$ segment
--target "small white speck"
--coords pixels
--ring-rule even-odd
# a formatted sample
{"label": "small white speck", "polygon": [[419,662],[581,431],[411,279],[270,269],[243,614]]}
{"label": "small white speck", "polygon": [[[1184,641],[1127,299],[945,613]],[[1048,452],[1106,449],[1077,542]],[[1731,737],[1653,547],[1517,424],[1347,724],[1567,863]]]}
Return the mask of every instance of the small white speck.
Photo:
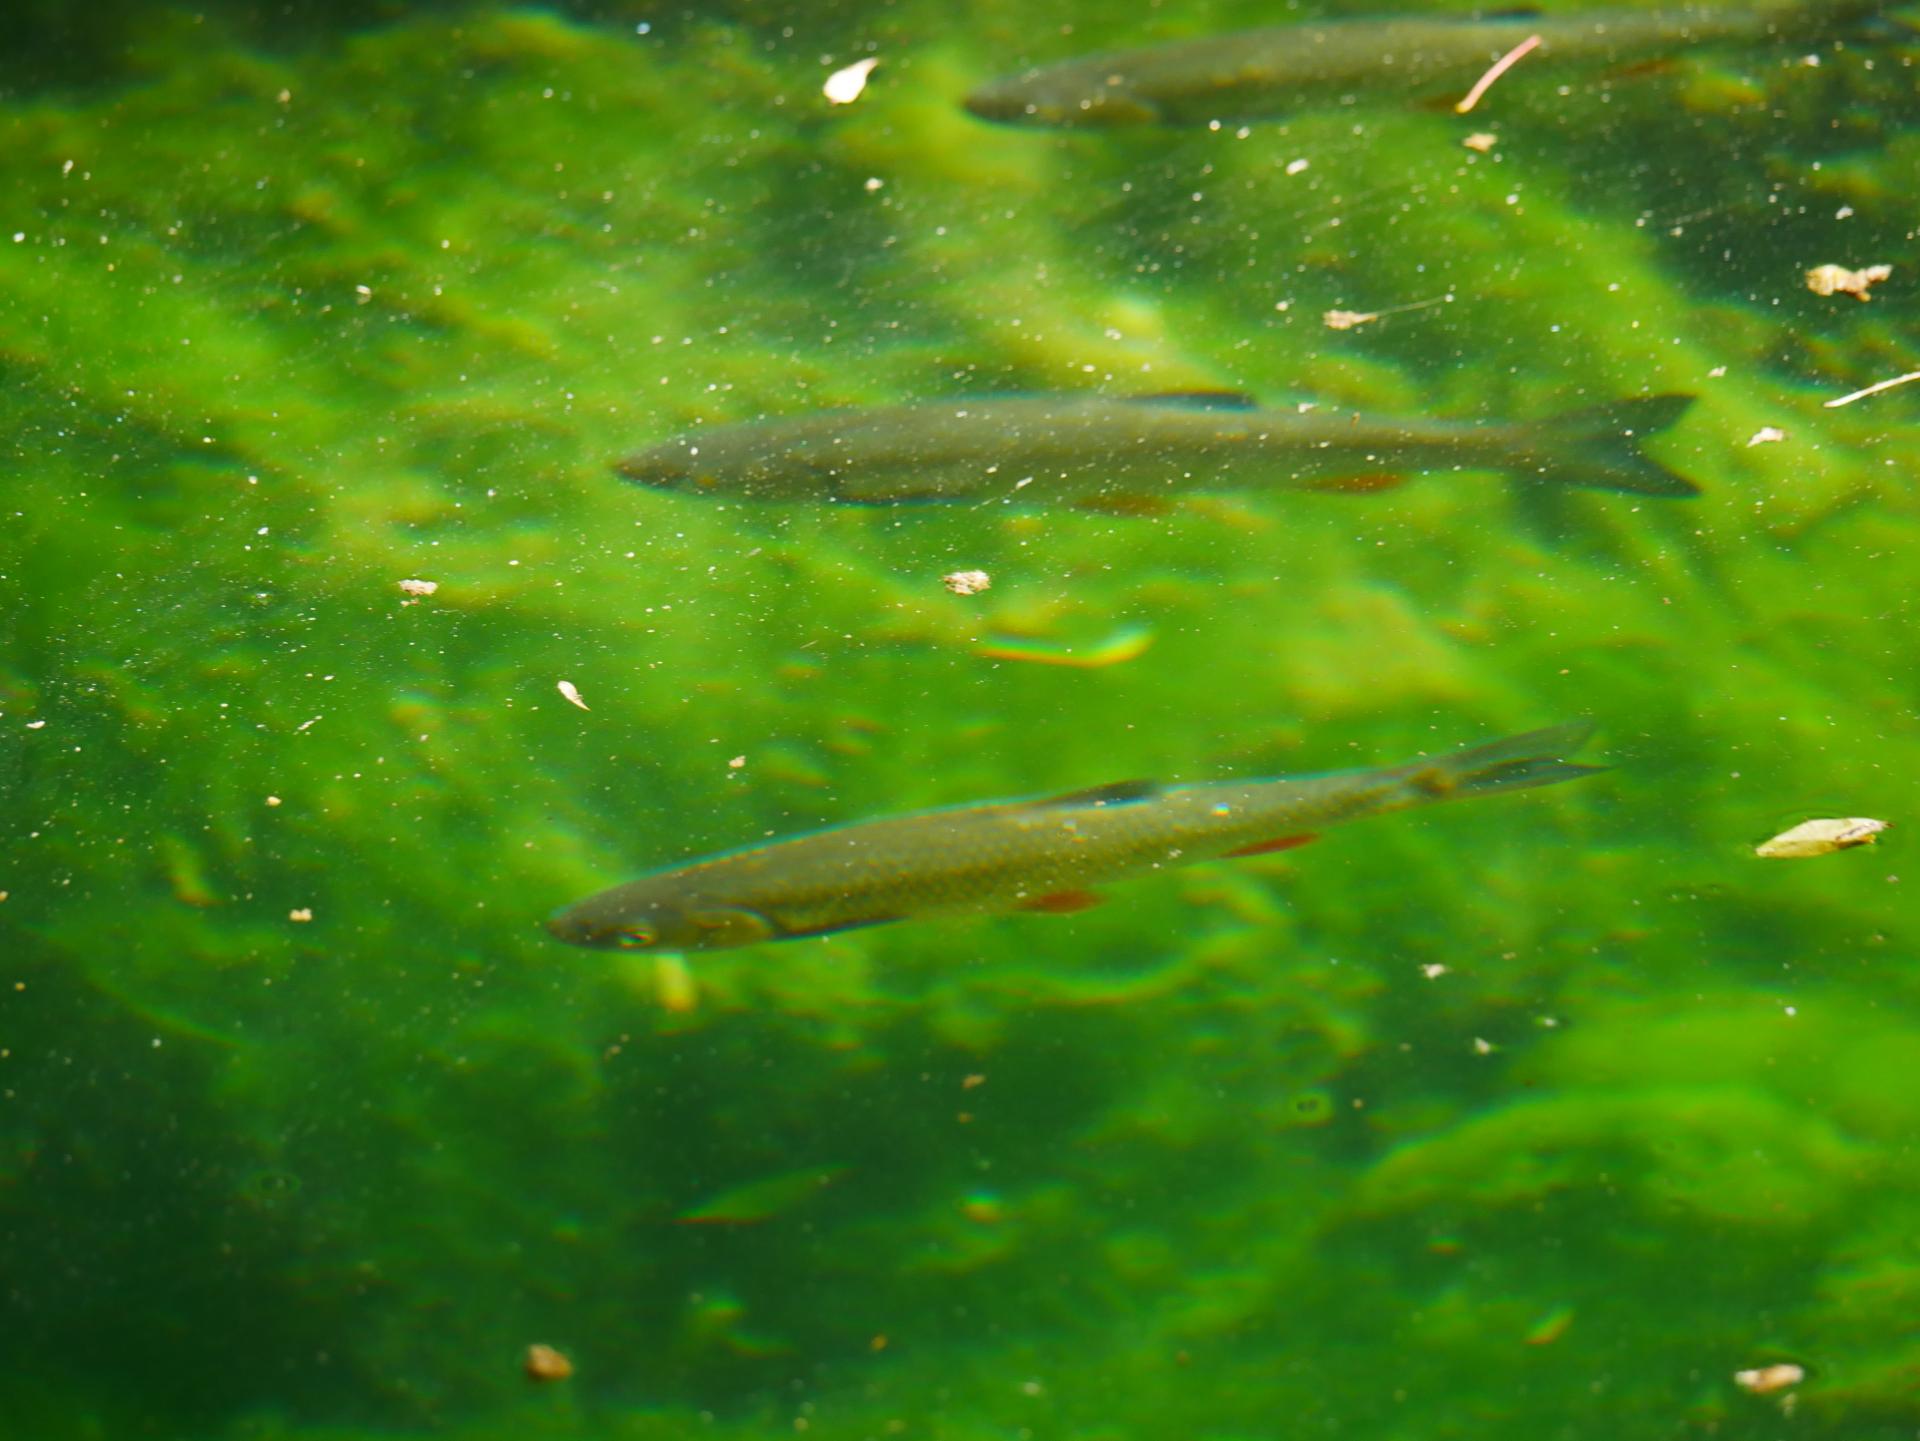
{"label": "small white speck", "polygon": [[869,75],[879,62],[878,57],[867,57],[832,73],[823,84],[823,93],[829,102],[836,105],[850,104],[857,99],[865,89]]}
{"label": "small white speck", "polygon": [[557,682],[557,690],[571,704],[584,711],[589,709],[577,687],[570,681],[564,679]]}

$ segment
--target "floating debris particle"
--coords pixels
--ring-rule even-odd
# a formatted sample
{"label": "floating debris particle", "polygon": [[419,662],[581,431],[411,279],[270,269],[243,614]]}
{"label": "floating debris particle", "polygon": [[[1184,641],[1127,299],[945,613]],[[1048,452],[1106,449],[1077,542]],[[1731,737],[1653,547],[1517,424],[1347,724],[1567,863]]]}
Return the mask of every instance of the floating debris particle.
{"label": "floating debris particle", "polygon": [[576,686],[572,682],[563,679],[557,682],[557,690],[571,704],[584,711],[589,709]]}
{"label": "floating debris particle", "polygon": [[1329,310],[1323,314],[1323,322],[1330,329],[1345,330],[1386,317],[1412,312],[1451,302],[1454,298],[1451,292],[1441,295],[1376,311]]}
{"label": "floating debris particle", "polygon": [[1515,63],[1542,43],[1542,38],[1538,33],[1529,36],[1497,60],[1475,83],[1455,107],[1456,113],[1465,114],[1472,111],[1490,87]]}
{"label": "floating debris particle", "polygon": [[1472,1042],[1472,1049],[1476,1055],[1485,1056],[1492,1054],[1495,1048],[1493,1044],[1483,1038],[1475,1037]]}
{"label": "floating debris particle", "polygon": [[45,727],[47,723],[44,719],[27,722],[25,728],[31,730],[37,730]]}
{"label": "floating debris particle", "polygon": [[1537,1322],[1522,1338],[1524,1344],[1531,1346],[1541,1346],[1553,1344],[1564,1335],[1574,1319],[1574,1309],[1570,1306],[1560,1306],[1551,1311]]}
{"label": "floating debris particle", "polygon": [[1762,444],[1783,442],[1787,437],[1786,432],[1782,429],[1772,426],[1765,426],[1756,431],[1748,440],[1747,447],[1751,448]]}
{"label": "floating debris particle", "polygon": [[866,87],[869,75],[879,62],[878,57],[867,57],[834,72],[824,82],[823,93],[829,102],[836,105],[850,104],[859,97]]}
{"label": "floating debris particle", "polygon": [[265,804],[271,808],[279,807],[282,803],[282,799],[276,795],[268,795],[265,799]]}
{"label": "floating debris particle", "polygon": [[729,759],[728,764],[729,768],[733,770],[738,770],[742,768],[746,765],[746,756],[742,754]]}
{"label": "floating debris particle", "polygon": [[524,1356],[523,1369],[529,1380],[542,1383],[556,1382],[568,1379],[573,1373],[573,1364],[567,1356],[555,1348],[548,1345],[536,1343],[529,1346]]}
{"label": "floating debris particle", "polygon": [[399,581],[398,586],[407,596],[420,597],[430,596],[438,590],[438,582],[416,578],[408,578]]}
{"label": "floating debris particle", "polygon": [[1727,373],[1727,366],[1723,364],[1715,366],[1709,370],[1708,375],[1711,378],[1723,378]]}
{"label": "floating debris particle", "polygon": [[949,573],[942,576],[942,584],[951,592],[957,595],[968,596],[983,592],[991,587],[991,577],[987,572],[980,570],[964,570]]}
{"label": "floating debris particle", "polygon": [[1431,980],[1437,979],[1449,973],[1450,968],[1442,963],[1429,963],[1420,965],[1420,970],[1424,978]]}
{"label": "floating debris particle", "polygon": [[1915,371],[1882,381],[1846,395],[1823,403],[1826,408],[1838,408],[1873,395],[1920,379],[1920,371]]}
{"label": "floating debris particle", "polygon": [[962,1081],[962,1090],[970,1090],[984,1083],[987,1079],[985,1075],[976,1073],[965,1076]]}
{"label": "floating debris particle", "polygon": [[1748,1392],[1759,1395],[1767,1395],[1796,1386],[1806,1378],[1804,1368],[1794,1363],[1778,1363],[1768,1366],[1738,1371],[1733,1376],[1734,1382]]}
{"label": "floating debris particle", "polygon": [[289,920],[298,923],[305,923],[312,921],[313,915],[311,908],[296,908],[289,911]]}
{"label": "floating debris particle", "polygon": [[1893,268],[1887,264],[1876,264],[1855,270],[1833,264],[1826,264],[1809,269],[1805,276],[1807,288],[1819,295],[1830,296],[1840,292],[1854,295],[1863,302],[1870,300],[1870,286],[1890,278]]}
{"label": "floating debris particle", "polygon": [[1302,173],[1309,168],[1311,163],[1307,158],[1301,157],[1290,161],[1285,167],[1285,174],[1292,176]]}
{"label": "floating debris particle", "polygon": [[1482,153],[1490,152],[1497,142],[1497,136],[1490,132],[1476,132],[1463,138],[1462,145],[1467,148]]}
{"label": "floating debris particle", "polygon": [[1764,858],[1802,858],[1823,855],[1871,843],[1889,824],[1875,818],[1814,818],[1795,826],[1756,846],[1755,855]]}

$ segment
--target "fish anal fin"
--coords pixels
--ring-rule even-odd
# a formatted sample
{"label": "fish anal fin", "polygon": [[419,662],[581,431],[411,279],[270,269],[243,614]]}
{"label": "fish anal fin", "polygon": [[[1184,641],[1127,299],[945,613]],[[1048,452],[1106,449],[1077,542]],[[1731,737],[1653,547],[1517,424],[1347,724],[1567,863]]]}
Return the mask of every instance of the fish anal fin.
{"label": "fish anal fin", "polygon": [[1134,803],[1150,799],[1159,794],[1162,788],[1158,782],[1143,778],[1113,783],[1045,798],[1031,804],[1039,808],[1115,805]]}
{"label": "fish anal fin", "polygon": [[1405,474],[1381,472],[1376,473],[1318,478],[1304,483],[1301,488],[1315,491],[1345,494],[1368,494],[1394,489],[1406,482]]}
{"label": "fish anal fin", "polygon": [[1245,857],[1288,850],[1311,843],[1319,837],[1314,833],[1303,833],[1275,838],[1250,844],[1225,853],[1228,857]]}
{"label": "fish anal fin", "polygon": [[1236,391],[1195,389],[1151,393],[1127,397],[1129,403],[1152,405],[1176,405],[1200,409],[1253,410],[1261,408],[1259,400],[1251,394]]}
{"label": "fish anal fin", "polygon": [[1071,914],[1090,909],[1103,903],[1104,897],[1087,890],[1070,890],[1026,898],[1017,904],[1017,909],[1037,913],[1062,915]]}

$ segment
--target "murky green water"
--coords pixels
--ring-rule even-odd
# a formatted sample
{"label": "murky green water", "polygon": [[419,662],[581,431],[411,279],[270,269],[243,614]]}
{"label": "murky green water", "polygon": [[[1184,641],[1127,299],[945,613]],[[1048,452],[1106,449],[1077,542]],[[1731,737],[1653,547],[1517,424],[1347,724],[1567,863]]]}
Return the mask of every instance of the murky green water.
{"label": "murky green water", "polygon": [[[636,1436],[1038,1438],[1909,1436],[1920,1423],[1920,988],[1914,908],[1916,390],[1822,404],[1920,366],[1912,305],[1920,147],[1911,40],[1891,28],[1784,46],[1671,47],[1656,73],[1515,67],[1470,117],[1376,86],[1333,108],[1211,129],[1063,132],[985,125],[959,108],[969,88],[1028,62],[1284,19],[1252,0],[1133,10],[1082,1],[705,7],[104,10],[76,22],[30,6],[8,20],[0,151],[0,786],[0,1436]],[[1435,418],[1537,417],[1643,392],[1701,397],[1651,449],[1705,492],[1685,502],[1437,474],[1367,495],[1247,488],[1142,516],[1010,507],[753,507],[625,485],[610,463],[689,427],[840,405],[1073,388],[1117,394],[1208,388]],[[901,810],[1154,776],[1194,779],[1383,763],[1590,714],[1610,773],[1580,784],[1368,821],[1286,854],[1168,871],[1075,916],[935,920],[674,961],[560,946],[539,924],[557,904],[700,852]],[[1889,819],[1881,845],[1805,862],[1756,861],[1753,843],[1816,815]],[[1805,270],[1891,264],[1871,303],[1808,292]],[[1791,1398],[1744,1393],[1733,1372],[1788,1361],[1807,1371]],[[854,105],[825,103],[825,76],[866,53],[882,62]],[[522,1375],[535,1342],[571,1359],[565,1382]],[[993,588],[955,596],[940,577],[977,568]],[[1346,330],[1324,313],[1407,308]]]}

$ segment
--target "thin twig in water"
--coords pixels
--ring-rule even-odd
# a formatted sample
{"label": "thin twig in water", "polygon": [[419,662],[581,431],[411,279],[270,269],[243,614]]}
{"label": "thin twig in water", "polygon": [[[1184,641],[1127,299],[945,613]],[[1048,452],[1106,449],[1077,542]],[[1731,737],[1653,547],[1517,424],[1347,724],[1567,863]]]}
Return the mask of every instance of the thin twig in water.
{"label": "thin twig in water", "polygon": [[1839,398],[1824,402],[1825,408],[1837,408],[1877,393],[1909,383],[1920,379],[1920,371],[1915,371],[1877,383]]}
{"label": "thin twig in water", "polygon": [[1520,59],[1542,43],[1542,36],[1535,34],[1528,37],[1495,62],[1472,87],[1467,94],[1455,107],[1457,113],[1465,114],[1471,111],[1495,81]]}

